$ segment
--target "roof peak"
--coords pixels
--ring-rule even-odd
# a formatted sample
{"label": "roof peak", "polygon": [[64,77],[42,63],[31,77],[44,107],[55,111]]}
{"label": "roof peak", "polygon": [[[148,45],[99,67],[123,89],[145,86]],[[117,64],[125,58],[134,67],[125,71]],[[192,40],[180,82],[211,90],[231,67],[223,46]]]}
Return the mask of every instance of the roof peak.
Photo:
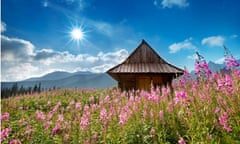
{"label": "roof peak", "polygon": [[[109,70],[110,72],[116,70],[119,72],[123,71],[120,69],[125,67],[131,69],[137,66],[139,66],[143,68],[149,68],[153,70],[150,72],[158,72],[156,73],[163,72],[182,72],[182,70],[172,65],[167,62],[162,58],[158,54],[143,38],[142,41],[138,46],[128,57],[125,61]],[[147,72],[144,70],[139,70],[141,71],[136,70],[139,72]],[[164,70],[162,69],[164,67],[168,70]],[[116,69],[121,68],[118,70]]]}

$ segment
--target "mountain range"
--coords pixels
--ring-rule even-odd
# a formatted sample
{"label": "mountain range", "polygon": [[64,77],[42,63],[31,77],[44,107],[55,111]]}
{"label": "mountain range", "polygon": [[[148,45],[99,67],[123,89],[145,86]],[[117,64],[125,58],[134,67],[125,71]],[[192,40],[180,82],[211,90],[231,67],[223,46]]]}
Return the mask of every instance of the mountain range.
{"label": "mountain range", "polygon": [[1,82],[2,88],[11,88],[16,82],[19,86],[28,87],[32,87],[41,83],[41,87],[45,89],[54,88],[52,87],[59,88],[98,88],[98,89],[102,88],[106,88],[114,86],[118,85],[117,84],[117,82],[113,79],[106,73],[100,73],[82,72],[78,72],[72,73],[60,71],[56,71],[45,75],[41,77],[30,78],[22,81],[14,82]]}
{"label": "mountain range", "polygon": [[[52,87],[59,88],[98,88],[96,89],[112,87],[117,85],[117,82],[111,77],[106,73],[100,73],[82,72],[78,72],[72,73],[60,71],[56,71],[45,75],[41,77],[30,78],[22,81],[14,82],[1,82],[1,87],[4,88],[10,88],[17,82],[18,86],[22,86],[26,88],[28,87],[32,87],[41,83],[41,87],[45,89],[54,88]],[[225,64],[218,64],[211,61],[209,61],[208,65],[212,72],[215,72],[221,70],[225,70]],[[194,71],[193,71],[189,74],[193,77],[195,77]],[[240,59],[236,61],[238,61],[238,63],[240,63]]]}

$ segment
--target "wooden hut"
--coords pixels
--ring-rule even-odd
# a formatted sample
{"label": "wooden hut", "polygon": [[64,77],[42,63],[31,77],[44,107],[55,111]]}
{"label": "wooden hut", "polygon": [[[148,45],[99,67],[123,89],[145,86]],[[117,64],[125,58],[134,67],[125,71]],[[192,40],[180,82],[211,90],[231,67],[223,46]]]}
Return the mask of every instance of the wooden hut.
{"label": "wooden hut", "polygon": [[183,74],[183,70],[167,62],[156,53],[146,41],[142,40],[141,44],[133,51],[127,59],[120,64],[114,67],[107,71],[107,73],[113,77],[114,79],[118,81],[118,86],[123,90],[140,89],[149,90],[152,83],[154,86],[158,86],[170,84],[173,79]]}

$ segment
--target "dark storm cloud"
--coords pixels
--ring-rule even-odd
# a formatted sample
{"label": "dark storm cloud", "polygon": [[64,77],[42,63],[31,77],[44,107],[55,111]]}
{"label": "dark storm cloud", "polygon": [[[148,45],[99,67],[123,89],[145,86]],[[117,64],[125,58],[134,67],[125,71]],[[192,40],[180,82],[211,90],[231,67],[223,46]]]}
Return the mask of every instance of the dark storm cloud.
{"label": "dark storm cloud", "polygon": [[27,60],[33,56],[34,54],[34,46],[31,42],[24,40],[16,38],[10,38],[6,36],[2,35],[1,38],[1,54],[2,60],[6,61],[21,60]]}

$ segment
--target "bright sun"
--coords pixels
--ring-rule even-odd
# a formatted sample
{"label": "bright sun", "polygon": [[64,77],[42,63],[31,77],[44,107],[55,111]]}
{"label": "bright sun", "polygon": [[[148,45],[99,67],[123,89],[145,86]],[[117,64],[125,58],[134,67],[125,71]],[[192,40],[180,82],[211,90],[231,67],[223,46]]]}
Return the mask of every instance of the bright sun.
{"label": "bright sun", "polygon": [[84,38],[84,34],[82,30],[83,29],[78,28],[74,28],[73,30],[72,28],[71,35],[72,39],[77,40],[78,41],[83,39]]}

